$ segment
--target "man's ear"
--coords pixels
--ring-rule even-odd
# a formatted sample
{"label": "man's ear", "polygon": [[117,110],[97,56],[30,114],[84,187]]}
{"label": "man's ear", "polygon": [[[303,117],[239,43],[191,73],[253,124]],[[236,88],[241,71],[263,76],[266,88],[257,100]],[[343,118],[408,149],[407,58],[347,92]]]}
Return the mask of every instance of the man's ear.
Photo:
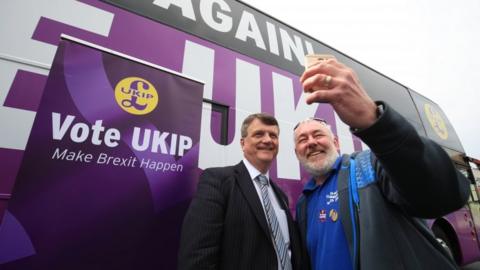
{"label": "man's ear", "polygon": [[244,138],[241,138],[240,141],[241,148],[243,151],[244,145]]}
{"label": "man's ear", "polygon": [[339,141],[337,136],[334,136],[334,137],[333,141],[334,139],[334,144],[338,153],[340,150]]}

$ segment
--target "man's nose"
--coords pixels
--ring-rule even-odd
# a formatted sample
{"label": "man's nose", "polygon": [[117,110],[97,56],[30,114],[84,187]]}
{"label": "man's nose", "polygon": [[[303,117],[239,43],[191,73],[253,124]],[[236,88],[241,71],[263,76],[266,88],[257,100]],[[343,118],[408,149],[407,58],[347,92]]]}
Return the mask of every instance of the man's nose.
{"label": "man's nose", "polygon": [[262,137],[262,141],[265,142],[272,142],[273,140],[272,136],[268,134],[266,134]]}
{"label": "man's nose", "polygon": [[316,143],[317,145],[316,139],[312,136],[308,136],[307,141],[306,143],[307,147],[311,148],[315,147]]}

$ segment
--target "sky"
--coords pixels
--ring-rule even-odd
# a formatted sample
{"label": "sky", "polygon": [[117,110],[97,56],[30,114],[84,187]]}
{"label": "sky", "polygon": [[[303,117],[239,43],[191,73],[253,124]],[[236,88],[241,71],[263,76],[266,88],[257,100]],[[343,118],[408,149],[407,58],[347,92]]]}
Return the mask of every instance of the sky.
{"label": "sky", "polygon": [[330,1],[314,0],[241,0],[246,3],[266,13],[332,47],[427,97],[440,106],[454,127],[467,154],[480,160],[480,82],[480,0],[449,1],[445,0],[361,0],[334,0]]}

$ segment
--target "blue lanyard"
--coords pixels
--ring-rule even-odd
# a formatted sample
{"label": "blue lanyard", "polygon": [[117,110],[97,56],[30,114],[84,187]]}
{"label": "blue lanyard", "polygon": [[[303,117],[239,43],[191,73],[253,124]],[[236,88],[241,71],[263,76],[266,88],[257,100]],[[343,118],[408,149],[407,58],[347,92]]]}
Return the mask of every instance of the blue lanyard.
{"label": "blue lanyard", "polygon": [[[356,269],[357,255],[357,233],[355,216],[355,209],[359,209],[359,201],[358,188],[356,178],[356,163],[354,159],[350,159],[350,169],[349,198],[349,206],[351,218],[353,233],[353,259],[352,261]],[[355,208],[353,204],[355,204]]]}

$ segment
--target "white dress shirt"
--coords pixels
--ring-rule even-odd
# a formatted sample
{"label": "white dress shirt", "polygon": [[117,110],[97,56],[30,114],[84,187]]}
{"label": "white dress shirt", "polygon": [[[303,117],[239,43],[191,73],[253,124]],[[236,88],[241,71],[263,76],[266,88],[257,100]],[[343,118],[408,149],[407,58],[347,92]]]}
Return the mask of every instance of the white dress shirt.
{"label": "white dress shirt", "polygon": [[[285,211],[280,207],[279,200],[275,194],[270,183],[268,172],[264,175],[269,179],[269,184],[267,188],[269,197],[273,208],[276,215],[283,237],[288,248],[288,253],[291,259],[290,240],[288,228],[288,225]],[[259,181],[255,180],[256,177],[261,174],[248,160],[244,158],[243,162],[246,167],[248,171],[254,186],[256,190],[266,218],[267,219],[265,208],[263,204],[261,192],[260,185]],[[281,264],[280,257],[277,253],[278,269],[282,269]],[[272,239],[273,242],[273,236]]]}

